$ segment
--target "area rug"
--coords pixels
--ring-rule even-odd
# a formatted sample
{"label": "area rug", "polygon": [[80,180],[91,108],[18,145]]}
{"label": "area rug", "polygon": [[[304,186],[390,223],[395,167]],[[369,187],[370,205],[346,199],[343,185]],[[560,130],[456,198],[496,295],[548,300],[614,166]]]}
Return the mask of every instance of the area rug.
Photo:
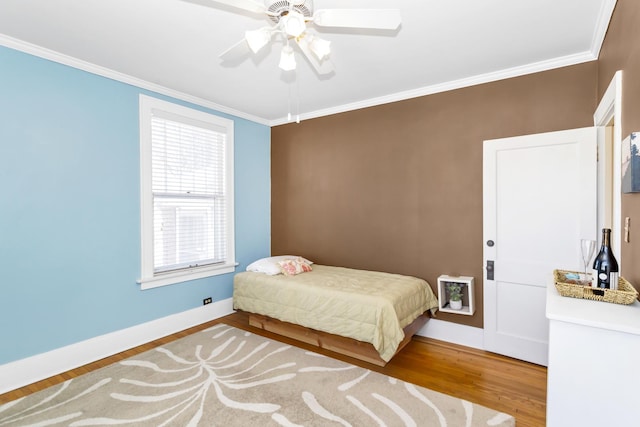
{"label": "area rug", "polygon": [[146,426],[439,426],[445,427],[514,426],[516,421],[509,415],[321,355],[275,341],[220,323],[211,328],[9,403],[0,406],[0,426],[111,426],[115,425]]}

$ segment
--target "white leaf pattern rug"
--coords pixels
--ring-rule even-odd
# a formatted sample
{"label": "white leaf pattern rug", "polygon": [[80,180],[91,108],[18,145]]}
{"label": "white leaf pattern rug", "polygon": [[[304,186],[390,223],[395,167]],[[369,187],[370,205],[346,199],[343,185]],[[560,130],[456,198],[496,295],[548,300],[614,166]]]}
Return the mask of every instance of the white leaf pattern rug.
{"label": "white leaf pattern rug", "polygon": [[515,418],[505,414],[337,360],[275,341],[223,324],[213,327],[9,403],[0,406],[0,426],[288,426],[431,426],[450,427],[515,426]]}

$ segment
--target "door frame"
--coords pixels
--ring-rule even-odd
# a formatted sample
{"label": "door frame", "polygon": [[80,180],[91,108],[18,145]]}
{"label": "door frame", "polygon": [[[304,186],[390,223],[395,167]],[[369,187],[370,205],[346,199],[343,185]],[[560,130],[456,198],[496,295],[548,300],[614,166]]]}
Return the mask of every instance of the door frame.
{"label": "door frame", "polygon": [[[606,148],[606,136],[604,132],[599,133],[598,144],[599,159],[598,170],[598,189],[604,189],[598,193],[598,207],[599,217],[602,217],[607,201],[607,191],[611,191],[612,215],[611,221],[612,235],[612,248],[617,257],[620,270],[622,272],[621,246],[622,234],[621,183],[621,169],[622,155],[621,151],[622,137],[622,71],[618,70],[614,75],[593,116],[595,127],[613,126],[612,151]],[[612,177],[608,178],[603,172],[605,168],[601,165],[611,164]],[[606,223],[598,223],[600,229],[605,227]],[[612,154],[612,158],[607,157]],[[610,178],[610,183],[606,181]]]}

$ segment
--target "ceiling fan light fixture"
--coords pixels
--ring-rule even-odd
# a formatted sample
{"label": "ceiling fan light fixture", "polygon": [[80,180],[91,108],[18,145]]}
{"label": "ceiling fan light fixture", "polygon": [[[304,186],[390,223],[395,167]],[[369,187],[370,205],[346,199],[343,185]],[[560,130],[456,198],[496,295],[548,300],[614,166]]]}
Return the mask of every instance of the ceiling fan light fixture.
{"label": "ceiling fan light fixture", "polygon": [[[314,0],[205,0],[209,2],[213,2],[247,11],[264,13],[269,20],[273,22],[272,26],[245,32],[245,39],[240,41],[224,52],[220,56],[224,61],[231,56],[230,52],[239,46],[248,47],[255,55],[277,35],[277,39],[283,41],[287,46],[295,42],[300,50],[302,55],[318,75],[328,75],[334,72],[332,61],[327,59],[331,54],[331,42],[307,33],[307,25],[319,27],[385,30],[392,30],[397,31],[401,24],[401,15],[399,9],[328,9],[314,10]],[[296,64],[292,49],[288,47],[282,50],[279,64],[280,68],[287,71],[296,69]]]}
{"label": "ceiling fan light fixture", "polygon": [[308,43],[309,44],[309,48],[320,61],[326,58],[330,53],[330,46],[331,42],[320,38],[316,36],[310,35]]}
{"label": "ceiling fan light fixture", "polygon": [[259,28],[261,29],[246,31],[245,34],[245,39],[250,48],[254,54],[259,52],[271,39],[271,33],[265,28]]}
{"label": "ceiling fan light fixture", "polygon": [[285,33],[293,37],[299,37],[306,29],[306,25],[305,20],[303,15],[298,12],[294,11],[290,11],[286,14],[281,17],[282,28]]}
{"label": "ceiling fan light fixture", "polygon": [[279,66],[282,70],[287,71],[291,71],[296,69],[296,63],[295,59],[294,52],[291,46],[285,45],[282,50]]}

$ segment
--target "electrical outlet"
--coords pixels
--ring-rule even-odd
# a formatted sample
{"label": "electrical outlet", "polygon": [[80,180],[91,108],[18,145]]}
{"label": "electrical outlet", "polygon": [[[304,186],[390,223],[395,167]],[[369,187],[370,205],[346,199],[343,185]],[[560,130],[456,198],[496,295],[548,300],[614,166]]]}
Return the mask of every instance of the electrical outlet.
{"label": "electrical outlet", "polygon": [[211,304],[212,302],[212,298],[210,297],[206,297],[208,298],[203,299],[203,305]]}

